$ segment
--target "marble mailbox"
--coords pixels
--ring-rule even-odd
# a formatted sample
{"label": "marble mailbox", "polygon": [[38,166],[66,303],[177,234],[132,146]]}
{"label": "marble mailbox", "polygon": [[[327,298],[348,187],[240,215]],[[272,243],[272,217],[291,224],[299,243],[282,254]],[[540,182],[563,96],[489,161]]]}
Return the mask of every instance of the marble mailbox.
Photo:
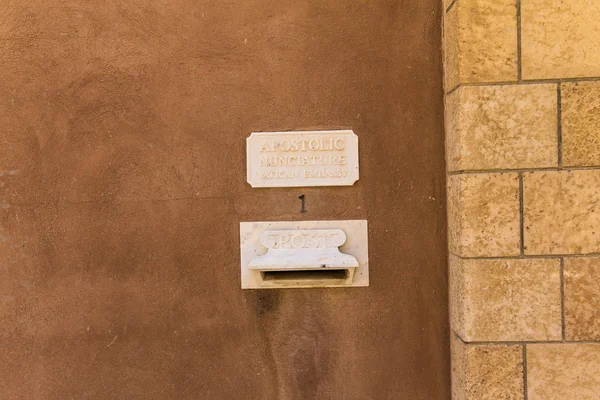
{"label": "marble mailbox", "polygon": [[247,139],[247,181],[253,187],[297,187],[320,186],[337,186],[352,185],[359,179],[358,150],[358,138],[352,130],[333,130],[327,131],[254,132]]}
{"label": "marble mailbox", "polygon": [[345,221],[289,221],[267,222],[241,222],[240,227],[241,263],[241,282],[244,289],[331,287],[368,286],[368,257],[367,222],[363,220],[347,220]]}

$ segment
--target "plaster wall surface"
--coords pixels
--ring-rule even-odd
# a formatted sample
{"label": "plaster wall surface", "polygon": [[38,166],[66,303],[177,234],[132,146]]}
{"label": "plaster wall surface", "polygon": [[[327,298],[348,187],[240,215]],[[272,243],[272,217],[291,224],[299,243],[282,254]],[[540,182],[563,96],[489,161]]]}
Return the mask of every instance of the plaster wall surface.
{"label": "plaster wall surface", "polygon": [[[266,1],[179,1],[113,0],[93,1],[5,0],[0,8],[0,389],[2,399],[444,399],[449,397],[449,352],[447,292],[440,1]],[[239,222],[247,221],[363,219],[369,220],[370,286],[366,288],[253,291],[240,289]],[[360,181],[349,187],[252,189],[246,182],[245,138],[253,131],[353,129],[360,139]],[[304,193],[307,213],[299,213]]]}

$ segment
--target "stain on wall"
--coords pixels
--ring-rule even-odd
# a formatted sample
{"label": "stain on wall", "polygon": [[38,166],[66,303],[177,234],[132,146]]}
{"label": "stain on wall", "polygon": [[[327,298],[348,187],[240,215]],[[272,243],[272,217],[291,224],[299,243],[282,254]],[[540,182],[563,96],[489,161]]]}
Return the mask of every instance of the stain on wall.
{"label": "stain on wall", "polygon": [[[6,0],[0,10],[0,305],[0,391],[6,399],[442,399],[449,397],[446,248],[440,34],[440,1],[190,1],[105,0],[98,2],[31,0]],[[369,219],[371,287],[359,289],[322,289],[261,292],[240,290],[238,225],[241,220]],[[360,137],[361,178],[353,187],[253,189],[245,182],[245,139],[252,131],[352,128]],[[304,193],[309,212],[300,214],[300,194]]]}

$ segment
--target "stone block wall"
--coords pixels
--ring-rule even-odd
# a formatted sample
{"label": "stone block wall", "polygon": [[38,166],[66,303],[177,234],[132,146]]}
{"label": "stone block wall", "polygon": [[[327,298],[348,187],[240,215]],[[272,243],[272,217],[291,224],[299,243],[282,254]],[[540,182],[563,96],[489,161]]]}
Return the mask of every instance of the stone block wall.
{"label": "stone block wall", "polygon": [[580,400],[600,398],[600,1],[594,0],[445,0],[444,30],[446,110],[446,153],[448,184],[449,261],[453,399],[475,399]]}

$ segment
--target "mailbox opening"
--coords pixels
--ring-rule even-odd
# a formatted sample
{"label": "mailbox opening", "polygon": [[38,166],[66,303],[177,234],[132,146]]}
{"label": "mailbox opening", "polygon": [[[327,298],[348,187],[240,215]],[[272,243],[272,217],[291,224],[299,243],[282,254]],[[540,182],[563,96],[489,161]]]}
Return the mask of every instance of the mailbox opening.
{"label": "mailbox opening", "polygon": [[320,267],[303,268],[262,269],[253,271],[261,288],[307,287],[351,286],[355,273],[356,267],[344,268],[337,266],[318,266]]}
{"label": "mailbox opening", "polygon": [[265,271],[261,272],[263,281],[270,281],[274,283],[279,282],[286,283],[290,281],[329,281],[334,280],[336,281],[348,279],[349,271],[345,269],[324,269],[312,270]]}

